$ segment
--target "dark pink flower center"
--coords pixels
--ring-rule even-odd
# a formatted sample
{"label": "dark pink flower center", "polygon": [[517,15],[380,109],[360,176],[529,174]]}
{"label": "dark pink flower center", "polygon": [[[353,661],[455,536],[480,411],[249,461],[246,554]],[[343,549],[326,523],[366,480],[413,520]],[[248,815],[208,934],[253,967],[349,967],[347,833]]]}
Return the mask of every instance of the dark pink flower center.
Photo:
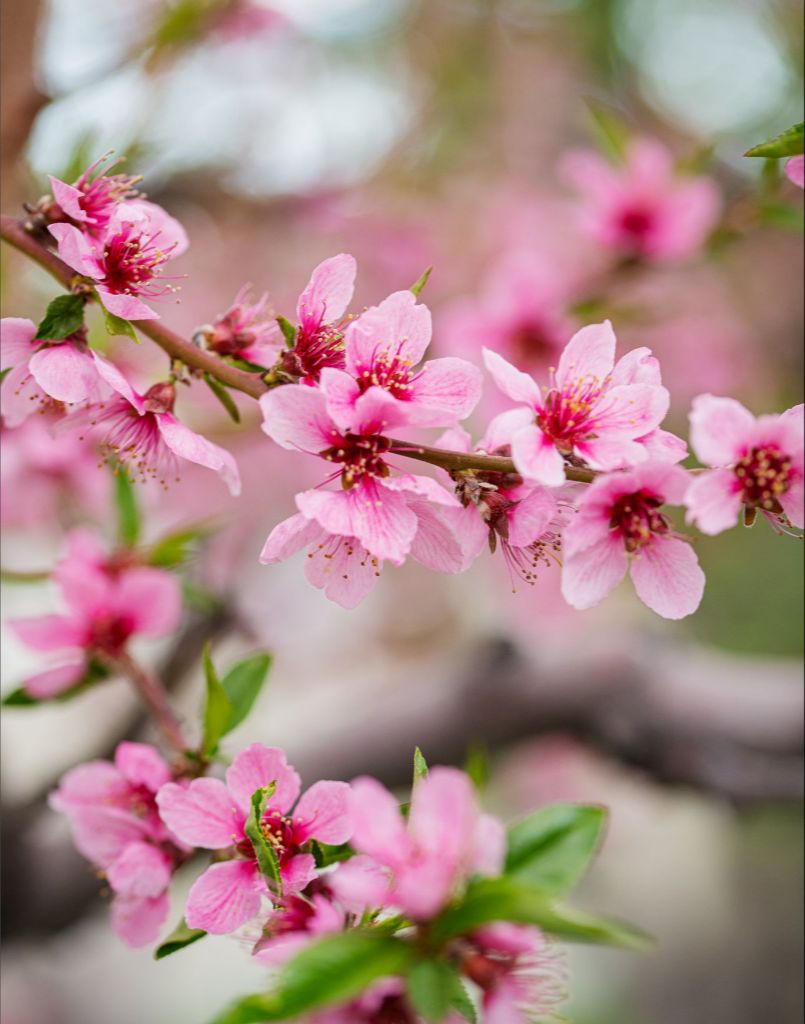
{"label": "dark pink flower center", "polygon": [[553,441],[560,453],[570,455],[576,443],[594,436],[594,427],[593,414],[609,383],[608,379],[601,380],[593,377],[582,377],[565,386],[562,390],[552,387],[545,396],[543,407],[537,414],[536,423],[545,434]]}
{"label": "dark pink flower center", "polygon": [[504,977],[511,972],[514,962],[514,958],[501,955],[492,956],[482,952],[478,951],[466,955],[462,963],[463,973],[471,980],[484,992],[493,991]]}
{"label": "dark pink flower center", "polygon": [[410,397],[408,393],[413,379],[417,375],[413,373],[411,362],[402,357],[400,353],[380,352],[375,354],[370,365],[360,370],[357,375],[357,382],[362,393],[366,391],[373,386],[378,386],[389,392],[396,398],[404,400]]}
{"label": "dark pink flower center", "polygon": [[621,535],[626,550],[631,553],[651,543],[655,536],[668,534],[671,526],[667,517],[659,511],[663,503],[661,498],[642,490],[620,498],[612,507],[610,517],[610,529],[616,531]]}
{"label": "dark pink flower center", "polygon": [[282,353],[279,360],[279,368],[293,378],[318,381],[321,370],[328,366],[343,369],[345,362],[342,324],[307,322],[302,325],[298,331],[294,347]]}
{"label": "dark pink flower center", "polygon": [[[269,810],[264,816],[260,824],[260,829],[264,837],[272,848],[280,865],[284,864],[294,856],[298,851],[300,844],[297,840],[294,822],[290,817],[284,816],[279,812]],[[256,855],[251,842],[247,837],[237,844],[237,851],[250,859],[255,859]]]}
{"label": "dark pink flower center", "polygon": [[158,276],[171,255],[173,245],[164,250],[155,245],[152,236],[138,230],[134,225],[125,224],[118,233],[106,239],[101,257],[101,262],[104,274],[103,283],[112,293],[157,297],[169,289],[169,285],[157,286],[153,279]]}
{"label": "dark pink flower center", "polygon": [[79,201],[81,208],[87,216],[95,229],[105,228],[117,203],[134,197],[137,193],[133,186],[139,182],[141,178],[119,174],[106,177],[102,174],[90,182],[84,174],[75,185],[83,193]]}
{"label": "dark pink flower center", "polygon": [[734,466],[734,472],[740,484],[742,501],[748,506],[778,513],[782,511],[778,499],[790,488],[791,460],[772,445],[759,448],[753,448]]}
{"label": "dark pink flower center", "polygon": [[274,936],[291,932],[308,931],[310,922],[315,917],[315,907],[307,900],[295,895],[284,898],[284,910],[273,919],[271,925],[271,934]]}
{"label": "dark pink flower center", "polygon": [[638,248],[642,245],[655,226],[655,216],[651,210],[641,207],[632,207],[622,211],[618,221],[618,225],[623,234],[629,237]]}
{"label": "dark pink flower center", "polygon": [[134,631],[134,625],[128,617],[111,613],[98,616],[92,621],[87,647],[113,657],[120,654]]}
{"label": "dark pink flower center", "polygon": [[[178,459],[162,440],[157,421],[157,413],[148,411],[141,414],[125,399],[121,398],[114,401],[89,422],[91,427],[106,425],[106,433],[100,444],[102,454],[115,460],[125,466],[130,476],[141,480],[156,479],[165,487],[170,476],[178,480]],[[159,399],[152,398],[152,403],[159,405]]]}
{"label": "dark pink flower center", "polygon": [[366,1024],[416,1024],[417,1019],[402,996],[387,996],[380,1007],[366,1019]]}
{"label": "dark pink flower center", "polygon": [[360,435],[348,433],[337,437],[337,441],[332,447],[321,452],[321,456],[328,461],[342,464],[341,479],[343,488],[349,489],[365,477],[388,477],[390,471],[382,456],[391,448],[389,439],[380,435]]}

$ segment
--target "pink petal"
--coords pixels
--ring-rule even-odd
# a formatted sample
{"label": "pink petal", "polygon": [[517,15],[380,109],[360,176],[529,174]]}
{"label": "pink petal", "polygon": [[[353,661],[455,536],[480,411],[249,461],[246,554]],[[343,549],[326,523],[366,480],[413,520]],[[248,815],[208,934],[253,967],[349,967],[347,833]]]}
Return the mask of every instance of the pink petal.
{"label": "pink petal", "polygon": [[526,480],[552,487],[561,486],[565,481],[564,461],[549,437],[542,432],[535,424],[521,429],[512,438],[512,457],[518,471]]}
{"label": "pink petal", "polygon": [[285,752],[278,748],[268,747],[254,742],[236,757],[226,773],[226,783],[232,797],[243,812],[248,814],[251,806],[251,798],[255,791],[275,783],[277,788],[267,804],[270,809],[286,813],[294,803],[299,793],[301,783],[298,774],[287,762]]}
{"label": "pink petal", "polygon": [[620,189],[620,177],[614,166],[596,152],[584,150],[574,150],[566,153],[561,161],[560,170],[563,177],[580,191],[599,201],[609,201],[613,193]]}
{"label": "pink petal", "polygon": [[376,779],[366,776],[355,778],[351,784],[353,795],[353,832],[351,844],[359,852],[375,858],[381,863],[394,865],[410,848],[410,843],[396,799]]}
{"label": "pink petal", "polygon": [[398,291],[389,296],[377,306],[366,310],[350,325],[345,334],[345,351],[347,368],[356,378],[362,370],[369,367],[377,356],[388,353],[397,354],[413,367],[421,361],[430,342],[432,332],[431,313],[425,305],[417,303],[416,297],[409,291]]}
{"label": "pink petal", "polygon": [[492,876],[497,876],[502,872],[506,854],[507,845],[506,830],[503,824],[499,819],[483,813],[478,819],[473,837],[471,855],[467,866],[470,872]]}
{"label": "pink petal", "polygon": [[148,636],[164,636],[175,630],[181,618],[182,610],[181,588],[178,580],[168,572],[150,568],[135,568],[127,571],[120,576],[111,596],[111,602],[114,608],[121,616],[129,619],[136,631]]}
{"label": "pink petal", "polygon": [[701,532],[710,535],[715,535],[736,525],[743,505],[740,488],[737,479],[732,471],[726,468],[703,473],[692,478],[685,497],[685,502],[688,508],[687,521],[696,525]]}
{"label": "pink petal", "polygon": [[467,417],[473,411],[481,396],[482,388],[482,375],[478,369],[465,360],[451,357],[428,361],[414,379],[407,394],[407,401],[411,407],[410,423],[422,426],[441,426]]}
{"label": "pink petal", "polygon": [[113,900],[111,908],[111,920],[113,932],[132,948],[140,948],[150,944],[157,939],[161,928],[168,916],[169,910],[169,902],[167,894],[162,894],[155,897],[145,899],[117,897]]}
{"label": "pink petal", "polygon": [[146,744],[126,741],[119,744],[115,752],[115,765],[123,777],[134,787],[142,786],[154,793],[171,780],[171,772],[169,766],[156,749]]}
{"label": "pink petal", "polygon": [[514,435],[520,430],[533,424],[534,416],[532,410],[521,407],[504,412],[494,417],[489,424],[483,438],[479,443],[479,447],[492,454],[497,449],[511,444]]}
{"label": "pink petal", "polygon": [[190,429],[179,421],[170,413],[162,413],[155,416],[158,427],[163,440],[169,449],[181,457],[219,473],[232,496],[239,496],[241,489],[241,482],[236,462],[229,452]]}
{"label": "pink petal", "polygon": [[407,424],[411,419],[411,404],[394,398],[389,392],[378,386],[372,386],[355,401],[352,431],[362,434],[384,434],[392,427]]}
{"label": "pink petal", "polygon": [[611,386],[615,386],[635,384],[646,384],[654,386],[662,385],[660,366],[659,362],[652,354],[650,349],[646,347],[640,347],[630,351],[618,360],[611,374]]}
{"label": "pink petal", "polygon": [[784,167],[785,173],[789,180],[800,188],[805,188],[805,157],[801,154],[792,157],[786,161]]}
{"label": "pink petal", "polygon": [[314,856],[310,854],[297,854],[281,866],[280,871],[284,890],[292,892],[301,892],[317,875],[316,865]]}
{"label": "pink petal", "polygon": [[24,690],[32,697],[45,700],[55,697],[69,689],[81,680],[87,670],[87,665],[85,659],[81,658],[41,672],[29,677],[24,684]]}
{"label": "pink petal", "polygon": [[687,442],[672,433],[661,428],[657,428],[648,434],[636,439],[645,448],[649,458],[673,463],[677,463],[685,459],[689,455]]}
{"label": "pink petal", "polygon": [[484,364],[499,389],[513,401],[522,403],[532,408],[539,406],[541,399],[539,387],[531,376],[519,370],[498,354],[490,349],[484,348],[483,353]]}
{"label": "pink petal", "polygon": [[652,255],[670,260],[681,259],[693,253],[703,245],[718,221],[722,206],[721,194],[715,182],[705,177],[688,181],[679,181],[672,192],[665,198],[652,247]]}
{"label": "pink petal", "polygon": [[143,199],[139,198],[118,206],[118,211],[134,209],[140,213],[144,213],[147,220],[146,230],[150,233],[152,244],[164,252],[171,251],[171,258],[176,258],[187,250],[190,245],[184,228],[178,220],[171,216],[160,205]]}
{"label": "pink petal", "polygon": [[300,512],[279,523],[271,532],[266,541],[259,557],[260,562],[264,564],[272,564],[283,561],[309,545],[320,540],[325,536],[325,532],[317,522],[305,518]]}
{"label": "pink petal", "polygon": [[15,317],[7,317],[0,320],[0,366],[4,369],[23,363],[27,363],[35,347],[34,338],[36,331],[36,326],[31,320]]}
{"label": "pink petal", "polygon": [[[471,435],[463,428],[458,426],[450,428],[443,432],[435,442],[435,446],[443,449],[464,452],[470,452],[472,449],[472,440]],[[530,415],[526,410],[522,410],[526,415]]]}
{"label": "pink petal", "polygon": [[366,597],[377,581],[383,564],[352,537],[329,537],[316,522],[312,524],[324,540],[310,551],[305,563],[305,576],[312,585],[324,591],[326,597],[346,609],[353,609]]}
{"label": "pink petal", "polygon": [[592,439],[578,443],[575,448],[576,453],[586,461],[592,468],[604,471],[610,471],[636,465],[648,459],[648,452],[645,447],[635,440],[627,436],[615,434]]}
{"label": "pink petal", "polygon": [[790,481],[788,490],[779,497],[780,505],[793,526],[799,529],[805,528],[805,491],[803,477]]}
{"label": "pink petal", "polygon": [[84,647],[87,636],[86,630],[81,623],[72,618],[53,614],[38,617],[10,620],[8,625],[21,641],[34,650],[45,652]]}
{"label": "pink petal", "polygon": [[47,397],[30,374],[27,362],[17,365],[8,372],[2,382],[2,414],[4,427],[14,428],[20,425],[33,413],[37,412]]}
{"label": "pink petal", "polygon": [[72,809],[88,805],[101,804],[113,804],[128,797],[130,793],[130,786],[113,764],[107,761],[93,761],[77,766],[69,771],[61,778],[58,789],[50,795],[49,804],[54,810],[69,814]]}
{"label": "pink petal", "polygon": [[84,222],[88,221],[88,216],[83,209],[80,202],[84,195],[81,190],[63,182],[49,174],[49,179],[53,196],[56,202],[70,218],[79,222]]}
{"label": "pink petal", "polygon": [[259,399],[263,417],[262,430],[282,447],[317,454],[339,442],[339,433],[326,407],[326,398],[321,390],[304,385],[288,385],[271,390]]}
{"label": "pink petal", "polygon": [[100,805],[93,806],[72,807],[69,817],[74,843],[81,854],[104,869],[115,861],[129,844],[148,838],[150,829],[146,821],[118,808]]}
{"label": "pink petal", "polygon": [[131,898],[145,898],[158,896],[168,887],[171,877],[170,859],[152,844],[140,841],[136,841],[128,845],[107,869],[106,873],[111,888],[120,895]]}
{"label": "pink petal", "polygon": [[397,492],[405,492],[418,496],[438,505],[456,508],[461,507],[458,499],[437,481],[429,477],[406,473],[400,473],[395,476],[382,479],[378,484],[382,489]]}
{"label": "pink petal", "polygon": [[737,462],[743,453],[742,448],[748,443],[756,424],[754,416],[742,405],[734,399],[705,394],[694,398],[690,415],[691,434],[691,445],[696,455],[702,463],[715,467],[729,466]]}
{"label": "pink petal", "polygon": [[637,594],[644,603],[659,615],[669,619],[679,619],[691,614],[698,608],[703,595],[705,578],[692,547],[681,539],[656,536],[651,544],[641,549],[631,562],[631,575]]}
{"label": "pink petal", "polygon": [[603,436],[610,431],[620,433],[630,438],[641,437],[658,427],[667,413],[670,402],[670,396],[666,388],[644,384],[614,386],[608,390],[596,407],[593,416],[596,433]]}
{"label": "pink petal", "polygon": [[58,400],[67,403],[77,403],[98,398],[98,374],[93,360],[89,353],[78,351],[70,342],[45,348],[34,354],[30,359],[29,366],[30,371],[36,381],[45,393]]}
{"label": "pink petal", "polygon": [[474,789],[468,776],[459,769],[437,766],[414,789],[408,821],[409,832],[420,849],[432,852],[448,863],[458,862],[470,848],[477,823],[478,811]]}
{"label": "pink petal", "polygon": [[243,837],[244,809],[235,807],[233,800],[223,783],[219,780],[210,778],[194,779],[188,786],[171,783],[164,785],[157,794],[156,799],[162,821],[183,841],[191,845],[211,849],[224,849]]}
{"label": "pink petal", "polygon": [[361,394],[357,381],[348,373],[335,367],[323,367],[320,376],[319,387],[326,397],[326,407],[329,415],[341,431],[348,432],[353,426],[356,418],[355,405]]}
{"label": "pink petal", "polygon": [[133,388],[125,377],[116,366],[93,351],[92,355],[97,371],[105,383],[132,405],[142,416],[144,412],[143,397]]}
{"label": "pink petal", "polygon": [[607,320],[602,323],[587,326],[578,331],[570,340],[563,351],[555,375],[555,380],[560,389],[564,390],[579,379],[603,381],[613,372],[616,342],[611,322]]}
{"label": "pink petal", "polygon": [[352,833],[352,797],[349,785],[343,782],[327,781],[319,781],[309,788],[302,796],[293,814],[294,833],[300,843],[312,838],[331,845],[339,845],[348,841]]}
{"label": "pink petal", "polygon": [[[417,561],[434,571],[451,574],[460,572],[465,566],[465,554],[461,542],[463,538],[456,530],[456,521],[448,521],[443,510],[437,510],[425,502],[415,501],[408,505],[416,515],[418,523],[417,532],[412,543],[410,554]],[[480,521],[477,511],[472,509],[474,519]],[[453,510],[460,514],[466,510]]]}
{"label": "pink petal", "polygon": [[392,902],[415,920],[429,920],[447,903],[458,877],[458,867],[456,863],[431,852],[429,855],[400,865],[396,870],[393,889]]}
{"label": "pink petal", "polygon": [[133,295],[112,292],[103,286],[98,286],[96,290],[105,309],[112,314],[125,320],[134,321],[159,319],[159,314],[141,300]]}
{"label": "pink petal", "polygon": [[337,899],[347,911],[361,915],[364,911],[381,907],[387,902],[389,895],[389,880],[387,871],[369,856],[359,854],[347,861],[339,864],[335,872],[328,876],[328,881]]}
{"label": "pink petal", "polygon": [[575,554],[566,556],[563,565],[561,589],[563,597],[573,607],[580,610],[591,608],[608,595],[623,578],[626,573],[628,565],[626,553],[621,540],[615,536]]}
{"label": "pink petal", "polygon": [[508,515],[508,540],[514,547],[525,547],[540,537],[548,527],[557,512],[556,502],[553,496],[543,488],[537,487],[518,501]]}
{"label": "pink petal", "polygon": [[259,946],[255,948],[253,955],[256,960],[271,967],[280,967],[293,957],[312,941],[314,937],[309,932],[287,932],[279,934],[275,937],[261,940]]}
{"label": "pink petal", "polygon": [[329,323],[340,319],[345,313],[353,294],[357,266],[353,256],[346,254],[339,254],[324,261],[315,268],[306,287],[299,296],[297,308],[298,319],[301,324],[314,323]]}
{"label": "pink petal", "polygon": [[256,916],[260,909],[263,895],[266,891],[265,883],[259,874],[255,861],[232,860],[226,862],[214,864],[203,873],[192,886],[188,896],[185,916],[188,927],[202,929],[212,934],[228,934]]}
{"label": "pink petal", "polygon": [[64,223],[49,224],[48,231],[58,242],[58,256],[74,270],[95,280],[101,279],[102,272],[99,266],[97,255],[100,243],[91,242],[77,227]]}

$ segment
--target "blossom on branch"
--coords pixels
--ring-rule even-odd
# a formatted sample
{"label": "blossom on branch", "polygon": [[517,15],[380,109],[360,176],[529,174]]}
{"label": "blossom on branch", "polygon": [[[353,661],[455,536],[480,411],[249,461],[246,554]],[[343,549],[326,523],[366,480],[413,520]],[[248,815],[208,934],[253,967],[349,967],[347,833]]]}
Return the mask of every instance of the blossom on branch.
{"label": "blossom on branch", "polygon": [[48,219],[53,223],[64,221],[73,224],[83,232],[96,239],[103,239],[109,224],[119,204],[125,201],[134,205],[153,205],[139,198],[135,186],[141,181],[141,177],[121,174],[108,174],[120,162],[121,158],[104,167],[112,153],[107,153],[92,164],[81,174],[74,184],[70,185],[51,175],[49,179],[57,209],[48,208]]}
{"label": "blossom on branch", "polygon": [[223,356],[234,356],[261,366],[271,367],[281,352],[284,344],[281,331],[268,304],[268,293],[264,294],[257,302],[250,304],[248,300],[250,286],[246,285],[238,291],[232,304],[226,312],[215,319],[212,324],[199,328],[193,338],[200,338],[207,348]]}

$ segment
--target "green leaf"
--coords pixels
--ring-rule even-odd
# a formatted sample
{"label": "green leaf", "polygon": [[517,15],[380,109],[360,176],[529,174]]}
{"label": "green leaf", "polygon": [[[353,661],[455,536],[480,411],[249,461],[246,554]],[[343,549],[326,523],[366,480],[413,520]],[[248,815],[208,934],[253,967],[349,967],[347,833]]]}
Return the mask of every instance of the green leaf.
{"label": "green leaf", "polygon": [[68,689],[50,698],[34,698],[22,687],[15,689],[5,696],[0,703],[4,706],[13,707],[32,707],[48,703],[63,703],[73,699],[99,682],[108,678],[110,672],[105,666],[93,660],[89,663],[85,675]]}
{"label": "green leaf", "polygon": [[0,371],[0,384],[11,371],[12,367],[8,366]]}
{"label": "green leaf", "polygon": [[269,883],[274,882],[275,892],[282,894],[282,883],[277,855],[273,847],[264,834],[261,826],[267,803],[276,788],[276,782],[272,781],[270,785],[257,790],[252,795],[250,812],[244,828],[244,833],[251,843],[261,872]]}
{"label": "green leaf", "polygon": [[338,863],[349,859],[355,855],[355,852],[348,843],[335,846],[315,841],[312,842],[312,851],[315,857],[317,867],[322,868],[334,863]]}
{"label": "green leaf", "polygon": [[622,118],[609,108],[602,105],[592,100],[585,100],[591,118],[592,130],[600,149],[613,163],[621,163],[625,160],[626,152],[630,138],[630,132]]}
{"label": "green leaf", "polygon": [[420,781],[424,779],[428,776],[428,766],[426,760],[419,747],[415,747],[413,762],[413,781],[414,787]]}
{"label": "green leaf", "polygon": [[221,738],[225,733],[232,717],[233,709],[228,696],[221,683],[209,652],[209,645],[206,645],[203,654],[203,659],[206,687],[206,699],[203,717],[203,734],[202,751],[206,757],[214,754]]}
{"label": "green leaf", "polygon": [[139,539],[141,530],[141,519],[134,486],[123,467],[117,465],[112,469],[115,476],[115,497],[117,512],[117,531],[120,544],[127,547],[135,547]]}
{"label": "green leaf", "polygon": [[603,807],[565,804],[559,804],[544,808],[510,827],[508,831],[508,847],[505,871],[510,876],[537,886],[554,895],[564,895],[579,881],[597,851],[606,821],[606,811]]}
{"label": "green leaf", "polygon": [[404,974],[409,967],[414,955],[413,945],[399,939],[370,930],[354,929],[325,937],[309,945],[283,966],[273,991],[242,1000],[216,1019],[213,1024],[258,1024],[262,1022],[293,1020],[313,1010],[346,1002],[359,995],[376,979]]}
{"label": "green leaf", "polygon": [[787,129],[773,138],[752,147],[743,154],[747,157],[782,158],[802,154],[805,150],[805,125],[801,122]]}
{"label": "green leaf", "polygon": [[212,392],[219,401],[234,422],[240,423],[240,412],[233,398],[225,386],[219,381],[208,373],[204,373],[204,380]]}
{"label": "green leaf", "polygon": [[418,297],[420,295],[428,281],[434,267],[429,266],[409,289],[411,293]]}
{"label": "green leaf", "polygon": [[293,348],[295,343],[296,333],[296,329],[292,323],[283,316],[277,316],[276,320],[283,334],[286,344],[288,348]]}
{"label": "green leaf", "polygon": [[222,686],[230,702],[232,713],[225,730],[227,734],[243,721],[249,713],[265,682],[272,662],[271,656],[263,652],[242,660],[231,667],[222,680]]}
{"label": "green leaf", "polygon": [[65,294],[53,299],[48,306],[44,317],[37,328],[35,340],[63,339],[78,330],[84,324],[84,299],[81,295]]}
{"label": "green leaf", "polygon": [[207,935],[206,931],[198,929],[191,929],[183,918],[170,934],[154,951],[154,959],[159,960],[187,947]]}
{"label": "green leaf", "polygon": [[163,568],[174,568],[184,563],[190,553],[189,549],[192,545],[212,532],[211,525],[200,525],[165,535],[150,547],[147,557],[148,565]]}
{"label": "green leaf", "polygon": [[135,343],[140,344],[140,341],[131,322],[127,320],[117,316],[104,308],[105,324],[107,333],[112,336],[126,336],[132,339]]}
{"label": "green leaf", "polygon": [[472,1006],[468,996],[454,970],[447,964],[442,961],[432,960],[424,960],[415,964],[409,972],[407,980],[407,992],[413,1008],[431,1024],[439,1024],[462,997]]}
{"label": "green leaf", "polygon": [[590,915],[558,903],[548,893],[510,877],[481,879],[471,884],[463,901],[443,912],[431,923],[430,936],[434,942],[443,942],[454,937],[467,934],[490,922],[503,921],[536,925],[546,932],[564,940],[617,946],[629,949],[644,949],[651,944],[650,938],[638,929],[626,924]]}
{"label": "green leaf", "polygon": [[478,1017],[476,1008],[466,989],[462,980],[457,976],[455,976],[455,982],[450,1001],[451,1008],[457,1012],[466,1020],[472,1024],[478,1024]]}
{"label": "green leaf", "polygon": [[489,753],[487,745],[481,743],[473,743],[468,749],[465,762],[464,769],[478,791],[482,792],[488,784],[490,773]]}

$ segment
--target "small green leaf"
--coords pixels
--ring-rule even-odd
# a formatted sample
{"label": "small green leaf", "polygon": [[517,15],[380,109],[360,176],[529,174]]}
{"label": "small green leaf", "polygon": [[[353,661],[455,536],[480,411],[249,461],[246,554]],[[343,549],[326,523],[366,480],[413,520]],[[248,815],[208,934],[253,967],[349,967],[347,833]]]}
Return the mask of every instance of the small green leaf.
{"label": "small green leaf", "polygon": [[606,820],[606,813],[603,807],[560,804],[547,807],[510,827],[508,831],[508,847],[505,870],[508,875],[537,886],[554,895],[564,895],[579,881],[598,849]]}
{"label": "small green leaf", "polygon": [[8,366],[0,371],[0,384],[11,371],[12,367]]}
{"label": "small green leaf", "polygon": [[630,925],[609,919],[596,917],[558,903],[547,892],[510,877],[502,877],[491,879],[480,879],[470,885],[462,901],[444,911],[431,923],[430,936],[434,942],[444,942],[457,936],[471,933],[489,922],[502,921],[536,925],[546,932],[563,940],[616,946],[628,949],[641,950],[651,945],[651,940],[646,934]]}
{"label": "small green leaf", "polygon": [[456,975],[454,978],[454,985],[451,995],[450,1006],[471,1024],[478,1024],[478,1017],[476,1008],[466,989],[462,980]]}
{"label": "small green leaf", "polygon": [[441,1024],[451,1007],[455,992],[455,984],[458,980],[453,970],[445,962],[433,960],[423,960],[413,966],[407,977],[407,993],[413,1008],[431,1024]]}
{"label": "small green leaf", "polygon": [[153,544],[148,551],[147,560],[149,565],[162,568],[174,568],[183,564],[189,556],[191,547],[210,533],[213,528],[209,525],[200,524],[194,527],[168,534]]}
{"label": "small green leaf", "polygon": [[802,154],[805,150],[805,125],[801,122],[787,129],[773,138],[752,147],[743,154],[747,157],[782,158]]}
{"label": "small green leaf", "polygon": [[35,339],[39,340],[58,339],[64,339],[79,329],[84,324],[84,299],[81,295],[65,294],[53,299],[48,306],[44,317],[37,328]]}
{"label": "small green leaf", "polygon": [[233,398],[225,386],[220,381],[205,372],[204,380],[212,392],[219,401],[234,422],[240,423],[240,412]]}
{"label": "small green leaf", "polygon": [[260,1024],[266,1022],[294,1020],[314,1010],[346,1002],[359,995],[375,980],[405,974],[413,959],[414,951],[411,943],[368,929],[353,929],[325,937],[309,945],[283,966],[274,989],[269,993],[247,997],[216,1018],[213,1024]]}
{"label": "small green leaf", "polygon": [[482,792],[488,784],[490,773],[489,753],[487,745],[481,743],[472,743],[468,749],[465,762],[464,769],[478,791]]}
{"label": "small green leaf", "polygon": [[409,289],[411,293],[418,297],[420,295],[428,281],[434,267],[429,266]]}
{"label": "small green leaf", "polygon": [[104,308],[105,324],[107,333],[112,336],[127,336],[135,342],[140,345],[140,341],[131,322],[127,320],[117,316]]}
{"label": "small green leaf", "polygon": [[139,540],[141,528],[141,519],[134,486],[123,467],[117,465],[112,469],[115,476],[115,498],[117,511],[118,529],[118,537],[120,544],[126,547],[135,547]]}
{"label": "small green leaf", "polygon": [[286,344],[288,348],[293,348],[295,343],[296,333],[296,329],[292,323],[283,316],[277,316],[276,320],[283,334]]}
{"label": "small green leaf", "polygon": [[630,132],[622,118],[610,109],[592,100],[585,100],[590,115],[593,132],[600,148],[610,161],[617,164],[621,163],[625,160],[626,152],[630,138]]}
{"label": "small green leaf", "polygon": [[281,895],[282,891],[282,883],[277,855],[274,849],[262,831],[261,826],[267,803],[276,788],[276,782],[272,781],[270,785],[255,791],[251,799],[251,807],[249,816],[244,827],[244,833],[251,843],[256,856],[259,868],[269,884],[274,883],[275,891]]}
{"label": "small green leaf", "polygon": [[187,947],[207,935],[207,932],[199,929],[191,929],[183,918],[170,934],[154,951],[154,959],[159,960]]}
{"label": "small green leaf", "polygon": [[22,687],[15,689],[5,696],[0,703],[2,706],[28,708],[48,703],[63,703],[73,699],[99,682],[108,678],[110,671],[103,665],[93,660],[89,663],[85,675],[68,689],[50,698],[34,698]]}
{"label": "small green leaf", "polygon": [[328,866],[334,863],[338,863],[349,859],[355,855],[355,851],[346,843],[336,846],[322,843],[314,840],[312,844],[312,849],[316,862],[316,866],[320,868]]}
{"label": "small green leaf", "polygon": [[222,686],[230,702],[232,713],[225,730],[227,734],[243,721],[249,713],[265,682],[272,662],[271,656],[266,653],[259,653],[237,663],[230,668],[222,680]]}
{"label": "small green leaf", "polygon": [[232,716],[233,710],[228,696],[221,683],[209,652],[209,645],[206,645],[203,654],[203,659],[206,687],[206,698],[203,719],[203,734],[202,751],[206,757],[214,754],[221,738],[225,733]]}
{"label": "small green leaf", "polygon": [[426,778],[428,774],[428,766],[426,760],[419,747],[415,747],[413,762],[413,781],[414,787],[420,781]]}

